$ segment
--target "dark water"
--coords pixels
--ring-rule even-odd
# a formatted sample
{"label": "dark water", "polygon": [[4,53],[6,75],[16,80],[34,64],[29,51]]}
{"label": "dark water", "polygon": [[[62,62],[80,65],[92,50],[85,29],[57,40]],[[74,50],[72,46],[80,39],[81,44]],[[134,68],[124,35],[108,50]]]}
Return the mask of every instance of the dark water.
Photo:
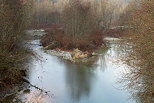
{"label": "dark water", "polygon": [[[23,93],[22,91],[17,94],[16,93],[15,102],[17,98],[18,99],[24,103],[136,103],[133,99],[129,99],[130,95],[127,90],[120,90],[121,87],[122,89],[122,84],[118,83],[117,82],[119,78],[124,74],[122,73],[127,71],[127,66],[117,61],[122,52],[119,46],[116,42],[117,41],[108,40],[109,45],[111,48],[105,51],[100,55],[98,56],[93,64],[77,64],[62,60],[59,58],[46,53],[44,51],[39,45],[31,45],[31,47],[35,53],[39,55],[39,59],[35,58],[34,57],[32,61],[30,64],[29,79],[31,83],[32,84],[46,91],[51,91],[46,94],[37,89],[33,87],[30,87],[30,93]],[[33,40],[32,39],[31,44],[40,44],[39,40]]]}

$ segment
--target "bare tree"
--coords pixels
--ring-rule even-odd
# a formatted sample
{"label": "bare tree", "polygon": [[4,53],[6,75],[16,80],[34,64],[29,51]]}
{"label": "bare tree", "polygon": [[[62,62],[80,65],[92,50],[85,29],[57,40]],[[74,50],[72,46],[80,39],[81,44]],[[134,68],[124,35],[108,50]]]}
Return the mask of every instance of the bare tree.
{"label": "bare tree", "polygon": [[83,3],[82,4],[80,0],[70,0],[68,4],[64,9],[63,14],[63,21],[64,25],[65,33],[70,35],[72,36],[74,40],[79,39],[80,39],[80,37],[86,36],[88,34],[93,30],[96,28],[96,15],[94,11],[90,2]]}
{"label": "bare tree", "polygon": [[60,22],[60,14],[56,6],[56,2],[51,0],[52,1],[48,0],[44,0],[42,1],[36,1],[38,2],[34,1],[33,4],[32,12],[31,16],[32,14],[32,21],[31,19],[32,24],[31,22],[32,26],[36,27],[34,26],[37,26],[38,28],[40,27],[48,25],[57,24]]}
{"label": "bare tree", "polygon": [[129,10],[130,9],[127,15],[125,16],[129,16],[127,20],[127,24],[133,28],[126,32],[131,39],[129,39],[129,45],[133,48],[131,49],[133,50],[129,51],[129,55],[127,58],[123,59],[130,67],[129,71],[123,78],[124,83],[126,83],[126,88],[130,90],[133,95],[133,97],[135,97],[140,101],[138,102],[147,103],[153,103],[154,99],[154,61],[154,51],[154,40],[153,42],[154,35],[154,31],[153,33],[154,27],[153,25],[154,21],[154,17],[153,19],[154,11],[154,1],[152,0],[137,0],[134,2],[133,0],[133,4],[128,5]]}

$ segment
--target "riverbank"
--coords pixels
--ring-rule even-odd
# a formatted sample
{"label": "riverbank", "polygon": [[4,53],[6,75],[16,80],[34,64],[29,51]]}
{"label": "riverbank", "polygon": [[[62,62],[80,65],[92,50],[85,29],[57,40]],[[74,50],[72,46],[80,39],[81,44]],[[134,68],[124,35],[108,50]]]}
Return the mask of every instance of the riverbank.
{"label": "riverbank", "polygon": [[[23,37],[25,39],[20,42],[15,44],[13,51],[12,51],[5,53],[0,53],[0,93],[0,100],[2,100],[11,95],[17,92],[25,85],[25,82],[23,78],[25,78],[27,75],[28,70],[29,72],[29,61],[32,55],[34,55],[29,47],[29,45],[27,45],[27,40],[32,40],[37,37],[36,36],[37,35],[28,35],[30,34],[34,34],[34,32],[38,32],[35,30],[31,30],[33,31],[25,31]],[[36,33],[38,34],[37,36],[38,39],[40,33]]]}
{"label": "riverbank", "polygon": [[[29,22],[29,14],[27,15],[28,11],[30,7],[30,3],[28,2],[24,2],[20,0],[0,0],[0,99],[1,101],[1,97],[5,97],[6,94],[11,94],[8,92],[11,92],[14,88],[17,85],[21,83],[22,83],[22,77],[26,75],[26,66],[24,66],[24,65],[27,60],[28,55],[29,51],[23,47],[22,43],[24,40],[23,36],[24,32],[24,31],[27,27]],[[1,102],[0,100],[1,103],[5,103],[6,102]]]}
{"label": "riverbank", "polygon": [[22,85],[24,81],[23,82],[23,77],[25,77],[27,72],[27,68],[26,64],[28,57],[28,51],[27,51],[23,49],[21,50],[23,51],[16,51],[16,53],[12,52],[14,53],[8,53],[4,55],[4,54],[2,55],[1,53],[0,58],[0,66],[1,64],[0,73],[0,100],[1,100],[10,95],[18,91],[20,86]]}

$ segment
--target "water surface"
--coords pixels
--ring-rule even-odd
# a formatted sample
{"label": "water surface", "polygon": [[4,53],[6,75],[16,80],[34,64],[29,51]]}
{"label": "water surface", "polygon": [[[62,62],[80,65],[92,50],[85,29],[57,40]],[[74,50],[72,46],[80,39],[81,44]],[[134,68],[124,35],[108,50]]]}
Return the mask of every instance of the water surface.
{"label": "water surface", "polygon": [[30,64],[30,70],[28,76],[30,83],[46,91],[51,91],[46,94],[37,89],[33,87],[30,87],[30,93],[23,93],[22,91],[17,94],[16,98],[20,99],[22,102],[31,103],[86,103],[137,103],[133,100],[129,99],[130,95],[127,90],[120,90],[121,87],[122,89],[122,84],[118,83],[117,84],[118,79],[122,76],[123,72],[127,71],[127,66],[119,62],[119,64],[117,61],[122,52],[119,45],[117,42],[118,41],[108,40],[108,43],[111,48],[105,51],[100,55],[96,58],[95,62],[91,64],[77,64],[66,61],[59,58],[46,53],[45,52],[40,45],[39,46],[40,42],[39,40],[33,40],[29,41],[31,45],[30,46],[37,55],[39,55],[39,59],[37,58],[33,58],[32,62]]}

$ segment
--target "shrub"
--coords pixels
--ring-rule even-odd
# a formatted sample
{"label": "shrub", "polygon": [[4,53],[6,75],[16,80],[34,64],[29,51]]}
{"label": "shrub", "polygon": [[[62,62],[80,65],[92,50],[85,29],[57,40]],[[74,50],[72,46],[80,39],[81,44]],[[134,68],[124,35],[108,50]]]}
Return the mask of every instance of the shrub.
{"label": "shrub", "polygon": [[94,32],[93,32],[90,37],[92,42],[93,42],[93,44],[97,46],[102,45],[104,36],[102,31],[98,30]]}
{"label": "shrub", "polygon": [[27,57],[23,54],[26,54],[26,50],[21,47],[21,45],[19,45],[22,39],[22,35],[24,30],[25,30],[27,22],[27,11],[25,8],[27,7],[27,3],[29,2],[24,2],[20,0],[0,0],[0,88],[2,84],[4,84],[9,85],[14,83],[18,83],[20,81],[16,81],[20,78],[21,80],[21,64],[24,63],[25,57]]}
{"label": "shrub", "polygon": [[78,40],[73,43],[77,45],[75,47],[83,51],[85,51],[91,48],[89,48],[90,42],[90,40],[84,39],[80,39],[82,40]]}
{"label": "shrub", "polygon": [[[152,0],[139,0],[135,6],[136,9],[133,9],[133,12],[131,12],[131,16],[128,20],[127,22],[129,23],[130,27],[134,27],[128,33],[129,38],[132,38],[128,41],[132,43],[126,43],[130,45],[131,45],[132,49],[133,50],[129,51],[129,54],[127,58],[124,58],[125,62],[130,66],[129,72],[124,76],[125,83],[127,83],[126,87],[133,93],[133,97],[137,97],[138,101],[144,103],[153,103],[154,99],[154,67],[154,55],[154,44],[153,37],[154,39],[154,34],[153,29],[154,31],[154,24],[153,26],[154,20],[154,1]],[[134,8],[132,7],[128,8],[130,9]]]}
{"label": "shrub", "polygon": [[42,37],[41,42],[43,46],[47,46],[48,45],[52,42],[53,42],[53,34],[54,33],[50,32],[48,33],[44,36]]}

